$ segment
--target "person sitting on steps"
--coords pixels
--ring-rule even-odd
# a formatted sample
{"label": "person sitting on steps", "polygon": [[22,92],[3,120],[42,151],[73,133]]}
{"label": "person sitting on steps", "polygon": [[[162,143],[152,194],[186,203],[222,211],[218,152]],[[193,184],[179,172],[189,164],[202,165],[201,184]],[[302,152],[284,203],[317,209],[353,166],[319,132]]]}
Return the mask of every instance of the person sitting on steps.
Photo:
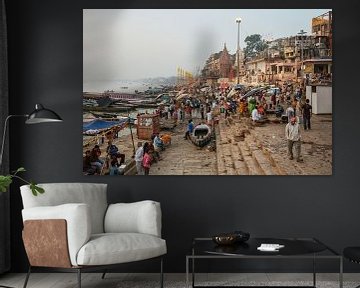
{"label": "person sitting on steps", "polygon": [[114,159],[120,158],[120,162],[119,165],[125,163],[125,154],[120,153],[119,150],[116,145],[113,144],[112,140],[111,138],[108,142],[108,145],[106,149],[107,154],[110,156],[110,159]]}

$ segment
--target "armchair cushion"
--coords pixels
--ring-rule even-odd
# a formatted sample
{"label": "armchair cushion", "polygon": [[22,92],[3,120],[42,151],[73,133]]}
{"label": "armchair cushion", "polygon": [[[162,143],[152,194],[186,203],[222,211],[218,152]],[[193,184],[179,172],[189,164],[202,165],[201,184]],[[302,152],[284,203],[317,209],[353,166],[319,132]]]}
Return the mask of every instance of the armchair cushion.
{"label": "armchair cushion", "polygon": [[45,193],[34,197],[31,192],[29,185],[20,186],[24,209],[35,207],[46,206],[53,206],[70,203],[84,203],[89,206],[92,228],[92,233],[104,233],[104,227],[103,223],[106,210],[108,205],[107,202],[107,184],[91,183],[46,183],[38,185],[45,189]]}
{"label": "armchair cushion", "polygon": [[110,204],[106,213],[104,225],[105,233],[120,233],[124,232],[129,233],[139,233],[148,234],[161,237],[161,212],[160,203],[150,200],[140,201],[141,202],[128,203]]}
{"label": "armchair cushion", "polygon": [[106,233],[102,234],[93,234],[90,239],[80,250],[77,257],[77,265],[104,265],[122,263],[143,260],[155,257],[160,256],[166,253],[166,241],[160,238],[151,235],[136,233]]}
{"label": "armchair cushion", "polygon": [[23,221],[29,220],[50,219],[65,219],[67,224],[67,233],[68,245],[71,263],[73,266],[77,265],[76,256],[80,248],[90,239],[91,231],[91,221],[89,209],[88,205],[84,204],[76,204],[67,204],[49,207],[45,206],[41,207],[35,207],[22,210]]}

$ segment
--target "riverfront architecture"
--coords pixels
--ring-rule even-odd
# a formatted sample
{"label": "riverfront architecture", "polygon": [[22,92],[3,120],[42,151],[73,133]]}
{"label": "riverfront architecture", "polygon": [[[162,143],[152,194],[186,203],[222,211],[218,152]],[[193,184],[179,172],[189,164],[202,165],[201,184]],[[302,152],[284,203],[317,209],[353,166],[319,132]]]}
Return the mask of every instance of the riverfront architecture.
{"label": "riverfront architecture", "polygon": [[[332,68],[332,10],[326,13],[313,18],[311,24],[311,32],[307,34],[300,32],[293,36],[271,40],[264,41],[264,49],[252,57],[246,56],[244,50],[239,51],[240,71],[240,83],[245,83],[250,85],[271,84],[281,85],[287,82],[303,84],[331,84]],[[224,49],[210,55],[201,73],[201,77],[209,83],[224,82],[234,83],[236,77],[237,63],[238,58],[236,54],[230,54],[224,43]]]}

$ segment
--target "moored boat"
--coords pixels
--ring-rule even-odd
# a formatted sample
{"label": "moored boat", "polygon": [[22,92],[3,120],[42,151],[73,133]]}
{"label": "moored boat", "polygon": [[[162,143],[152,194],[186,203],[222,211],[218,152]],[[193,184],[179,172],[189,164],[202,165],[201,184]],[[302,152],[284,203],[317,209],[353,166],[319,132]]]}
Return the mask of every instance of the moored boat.
{"label": "moored boat", "polygon": [[193,133],[190,134],[190,138],[191,140],[196,146],[203,147],[210,142],[212,136],[212,132],[211,127],[205,124],[201,124],[194,127]]}

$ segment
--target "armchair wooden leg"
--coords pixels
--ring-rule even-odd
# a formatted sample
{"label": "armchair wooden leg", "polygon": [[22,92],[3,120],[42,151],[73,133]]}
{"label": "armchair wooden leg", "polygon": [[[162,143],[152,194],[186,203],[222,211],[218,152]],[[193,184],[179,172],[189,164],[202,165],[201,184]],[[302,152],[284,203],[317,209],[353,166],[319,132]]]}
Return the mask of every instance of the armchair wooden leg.
{"label": "armchair wooden leg", "polygon": [[30,264],[26,277],[23,287],[24,288],[28,287],[27,286],[28,281],[31,273],[31,266]]}
{"label": "armchair wooden leg", "polygon": [[77,276],[78,288],[81,288],[81,269],[77,269]]}
{"label": "armchair wooden leg", "polygon": [[104,270],[103,274],[102,275],[101,279],[104,279],[107,272],[107,270]]}
{"label": "armchair wooden leg", "polygon": [[160,268],[161,268],[160,275],[160,287],[162,288],[164,287],[163,282],[164,282],[163,267],[163,257],[161,257]]}

